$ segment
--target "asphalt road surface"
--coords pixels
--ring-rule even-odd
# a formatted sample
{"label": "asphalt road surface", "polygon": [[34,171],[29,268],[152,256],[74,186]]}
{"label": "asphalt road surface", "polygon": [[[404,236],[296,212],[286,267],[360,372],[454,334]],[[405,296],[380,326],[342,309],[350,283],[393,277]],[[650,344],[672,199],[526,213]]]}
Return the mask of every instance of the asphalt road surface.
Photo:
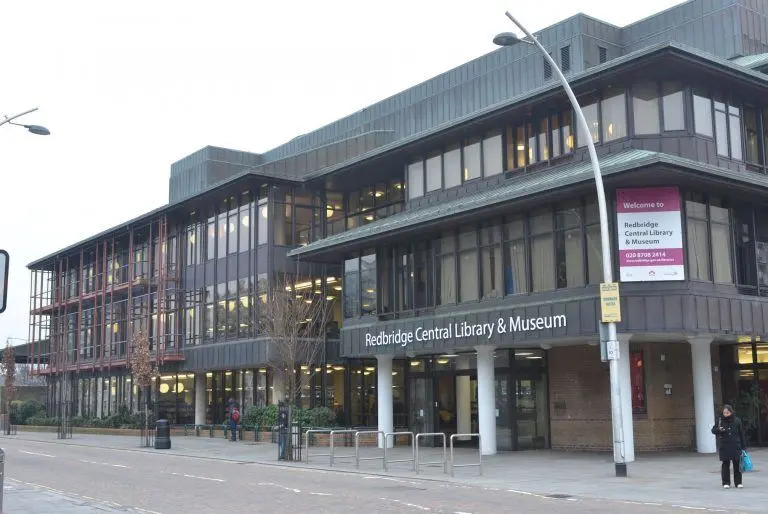
{"label": "asphalt road surface", "polygon": [[595,513],[650,514],[691,512],[685,508],[647,503],[636,503],[578,498],[553,498],[513,490],[451,484],[415,478],[408,479],[247,463],[177,456],[171,454],[151,453],[6,439],[2,441],[6,454],[6,483],[60,495],[62,500],[77,497],[83,513],[101,510],[159,513],[270,512],[302,513],[307,512],[375,512],[477,514],[484,513]]}

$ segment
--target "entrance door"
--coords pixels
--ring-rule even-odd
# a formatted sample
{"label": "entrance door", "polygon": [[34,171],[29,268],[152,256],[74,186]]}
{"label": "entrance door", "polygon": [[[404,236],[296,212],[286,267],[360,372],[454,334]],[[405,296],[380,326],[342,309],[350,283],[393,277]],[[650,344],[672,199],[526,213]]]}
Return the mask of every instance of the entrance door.
{"label": "entrance door", "polygon": [[528,449],[540,449],[548,447],[548,409],[546,379],[542,374],[530,374],[532,375],[518,377],[515,381],[515,415],[516,437],[517,449],[521,450]]}
{"label": "entrance door", "polygon": [[414,377],[409,380],[409,424],[414,434],[423,433],[430,433],[435,431],[435,415],[436,409],[434,395],[434,383],[432,377]]}

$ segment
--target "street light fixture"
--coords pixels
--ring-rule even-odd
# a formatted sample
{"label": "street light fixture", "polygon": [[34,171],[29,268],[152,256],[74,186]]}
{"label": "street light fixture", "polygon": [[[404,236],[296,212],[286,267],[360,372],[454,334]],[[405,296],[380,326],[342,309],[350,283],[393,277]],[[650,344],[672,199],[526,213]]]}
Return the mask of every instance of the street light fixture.
{"label": "street light fixture", "polygon": [[[612,254],[604,187],[598,159],[593,140],[589,136],[591,130],[572,90],[561,70],[552,57],[536,38],[507,11],[506,16],[527,36],[523,40],[513,33],[507,32],[497,35],[492,41],[499,46],[510,46],[522,43],[533,45],[538,49],[549,64],[559,80],[566,93],[575,112],[582,133],[586,135],[588,150],[593,171],[596,188],[600,222],[603,277],[605,283],[613,283]],[[619,348],[615,323],[606,323],[607,333],[607,352],[609,361],[615,471],[617,477],[627,477],[627,469],[619,371]]]}
{"label": "street light fixture", "polygon": [[38,108],[34,108],[12,116],[4,116],[4,119],[0,119],[0,126],[1,126],[7,123],[11,125],[20,126],[26,128],[30,132],[37,135],[50,135],[50,131],[45,127],[38,125],[28,125],[24,124],[14,123],[13,120],[30,113],[38,110]]}

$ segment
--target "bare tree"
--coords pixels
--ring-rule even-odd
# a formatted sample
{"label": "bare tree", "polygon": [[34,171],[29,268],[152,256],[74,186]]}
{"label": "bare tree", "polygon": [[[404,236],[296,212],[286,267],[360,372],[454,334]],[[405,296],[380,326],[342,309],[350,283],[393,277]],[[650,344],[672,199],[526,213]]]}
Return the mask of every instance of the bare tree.
{"label": "bare tree", "polygon": [[144,428],[145,446],[150,446],[149,429],[148,406],[152,380],[157,374],[157,370],[151,356],[149,338],[144,330],[139,330],[134,333],[132,340],[132,351],[129,365],[135,384],[139,387],[142,392],[144,403]]}
{"label": "bare tree", "polygon": [[3,357],[2,365],[2,369],[4,380],[4,410],[7,417],[7,421],[5,426],[6,430],[6,434],[10,435],[11,431],[11,403],[14,399],[17,393],[16,380],[16,366],[14,352],[9,342],[7,342]]}
{"label": "bare tree", "polygon": [[[269,338],[268,359],[277,374],[282,374],[284,391],[288,405],[288,427],[292,426],[292,408],[301,389],[311,383],[315,368],[322,358],[325,342],[325,329],[330,316],[330,302],[322,292],[319,278],[316,285],[309,279],[293,283],[290,275],[285,274],[277,280],[270,292],[267,303],[260,305],[263,322],[262,333]],[[291,460],[292,453],[289,441],[285,456]],[[297,372],[296,365],[301,365],[301,369]]]}

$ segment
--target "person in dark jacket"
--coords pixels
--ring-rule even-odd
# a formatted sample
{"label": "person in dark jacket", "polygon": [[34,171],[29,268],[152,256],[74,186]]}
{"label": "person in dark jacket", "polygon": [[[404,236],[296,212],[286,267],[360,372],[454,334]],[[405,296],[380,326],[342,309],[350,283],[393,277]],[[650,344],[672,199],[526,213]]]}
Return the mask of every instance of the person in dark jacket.
{"label": "person in dark jacket", "polygon": [[715,425],[712,429],[712,433],[716,435],[719,441],[719,457],[722,462],[722,484],[725,489],[730,488],[730,468],[732,463],[733,469],[734,485],[738,488],[742,488],[742,475],[740,467],[742,451],[746,449],[742,422],[735,414],[732,406],[726,404],[723,408],[722,414]]}

